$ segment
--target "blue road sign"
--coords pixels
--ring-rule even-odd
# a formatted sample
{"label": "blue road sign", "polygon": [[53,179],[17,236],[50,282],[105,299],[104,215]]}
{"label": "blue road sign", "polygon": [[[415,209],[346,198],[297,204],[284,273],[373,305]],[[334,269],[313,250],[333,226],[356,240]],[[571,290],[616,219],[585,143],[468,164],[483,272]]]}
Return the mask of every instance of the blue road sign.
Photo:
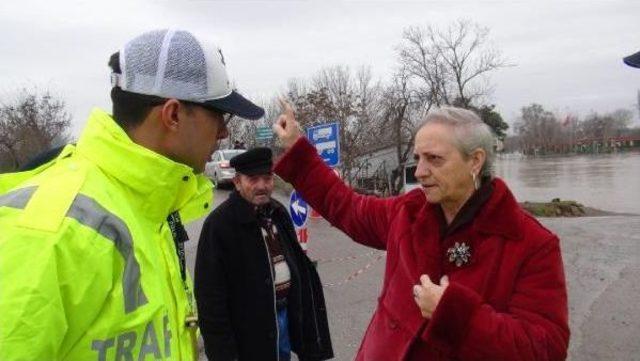
{"label": "blue road sign", "polygon": [[273,137],[273,132],[271,127],[269,126],[258,126],[256,129],[256,139],[259,140],[271,140]]}
{"label": "blue road sign", "polygon": [[307,129],[307,137],[316,148],[319,154],[330,167],[337,167],[340,163],[339,124],[336,122],[313,126],[308,128]]}
{"label": "blue road sign", "polygon": [[308,205],[295,190],[290,194],[289,211],[290,215],[294,224],[297,228],[301,228],[305,226],[309,213],[309,207]]}

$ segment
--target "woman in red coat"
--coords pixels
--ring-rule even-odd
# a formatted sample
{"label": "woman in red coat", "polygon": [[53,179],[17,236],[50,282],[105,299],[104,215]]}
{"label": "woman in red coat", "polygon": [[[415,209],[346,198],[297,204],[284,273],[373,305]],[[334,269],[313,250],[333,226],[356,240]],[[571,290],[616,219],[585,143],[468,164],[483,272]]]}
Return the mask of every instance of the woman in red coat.
{"label": "woman in red coat", "polygon": [[494,141],[490,130],[473,112],[451,107],[438,109],[430,112],[416,134],[414,152],[417,163],[416,176],[422,187],[401,196],[383,199],[357,194],[344,184],[324,163],[312,145],[301,135],[291,107],[284,102],[284,111],[273,128],[287,150],[275,167],[276,173],[294,185],[306,200],[330,222],[361,244],[388,251],[383,285],[376,309],[355,359],[370,361],[419,360],[562,360],[566,358],[569,338],[567,296],[559,239],[520,207],[504,182],[491,176]]}

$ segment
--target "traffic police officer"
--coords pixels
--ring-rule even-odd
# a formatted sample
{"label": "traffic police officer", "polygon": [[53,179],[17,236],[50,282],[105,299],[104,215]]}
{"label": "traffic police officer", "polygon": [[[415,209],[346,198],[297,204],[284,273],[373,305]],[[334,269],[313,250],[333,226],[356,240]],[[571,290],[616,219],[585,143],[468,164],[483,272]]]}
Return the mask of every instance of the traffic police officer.
{"label": "traffic police officer", "polygon": [[182,224],[207,213],[212,200],[211,183],[200,174],[219,140],[228,136],[227,123],[233,114],[250,120],[260,118],[264,111],[231,89],[222,53],[216,45],[187,31],[168,29],[148,32],[133,39],[111,57],[113,116],[99,109],[93,111],[76,145],[67,145],[55,159],[29,171],[0,175],[0,360],[138,360],[155,359],[188,360],[198,358],[194,347],[196,319],[191,282],[185,270],[183,244],[187,236]]}

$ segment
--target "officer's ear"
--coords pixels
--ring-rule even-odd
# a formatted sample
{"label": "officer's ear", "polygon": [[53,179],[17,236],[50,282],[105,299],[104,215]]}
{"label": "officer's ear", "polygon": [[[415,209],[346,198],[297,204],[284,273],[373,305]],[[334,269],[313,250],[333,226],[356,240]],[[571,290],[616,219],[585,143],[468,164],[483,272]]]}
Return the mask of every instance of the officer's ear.
{"label": "officer's ear", "polygon": [[187,106],[176,99],[169,99],[162,105],[160,111],[159,116],[161,125],[169,132],[178,132],[183,118],[182,114],[187,110],[186,108]]}

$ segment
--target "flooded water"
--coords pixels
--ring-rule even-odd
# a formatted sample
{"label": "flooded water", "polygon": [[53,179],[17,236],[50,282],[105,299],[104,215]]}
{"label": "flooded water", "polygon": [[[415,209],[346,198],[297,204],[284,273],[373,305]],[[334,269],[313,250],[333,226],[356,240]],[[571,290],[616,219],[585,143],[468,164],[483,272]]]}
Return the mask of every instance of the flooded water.
{"label": "flooded water", "polygon": [[599,155],[538,158],[520,158],[507,155],[496,160],[495,174],[505,180],[519,201],[549,201],[554,198],[575,200],[587,206],[609,211],[640,214],[640,152]]}

